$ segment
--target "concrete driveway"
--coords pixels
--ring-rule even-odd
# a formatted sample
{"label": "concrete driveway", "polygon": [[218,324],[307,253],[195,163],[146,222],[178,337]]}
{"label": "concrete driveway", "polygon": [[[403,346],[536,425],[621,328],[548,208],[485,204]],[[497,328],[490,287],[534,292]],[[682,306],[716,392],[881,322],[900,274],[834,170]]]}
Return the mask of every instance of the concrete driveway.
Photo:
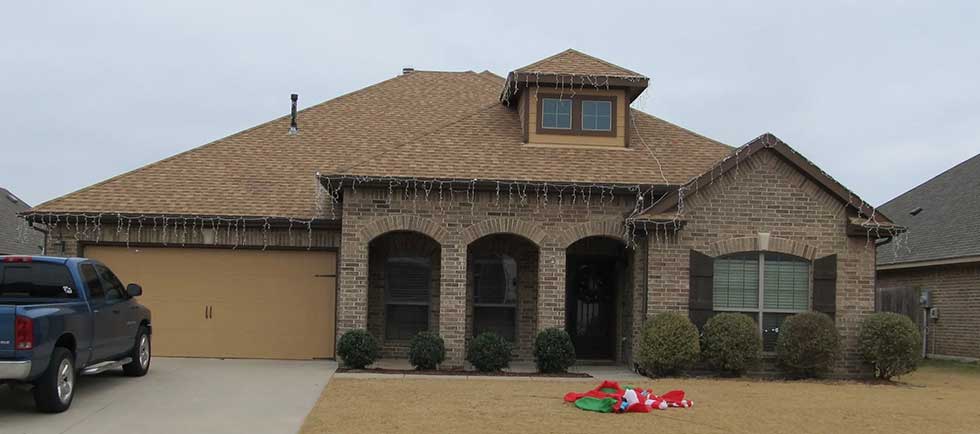
{"label": "concrete driveway", "polygon": [[296,433],[336,368],[336,363],[329,361],[285,361],[155,358],[146,377],[128,378],[119,370],[79,379],[75,398],[71,408],[65,413],[54,415],[36,413],[30,392],[0,386],[0,432],[5,434],[76,433],[269,433]]}

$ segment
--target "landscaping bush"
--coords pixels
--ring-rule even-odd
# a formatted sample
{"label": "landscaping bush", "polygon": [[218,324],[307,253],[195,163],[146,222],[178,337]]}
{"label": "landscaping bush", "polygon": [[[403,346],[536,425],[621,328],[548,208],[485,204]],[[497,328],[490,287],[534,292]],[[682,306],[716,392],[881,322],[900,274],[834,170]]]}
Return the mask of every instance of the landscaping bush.
{"label": "landscaping bush", "polygon": [[492,332],[486,332],[480,334],[470,342],[469,348],[467,354],[467,360],[475,366],[480,372],[495,372],[508,367],[511,359],[511,344],[500,336]]}
{"label": "landscaping bush", "polygon": [[694,364],[699,357],[700,349],[698,330],[685,315],[669,312],[658,314],[646,321],[642,333],[638,357],[638,363],[645,372],[661,376],[673,374]]}
{"label": "landscaping bush", "polygon": [[537,336],[534,343],[534,355],[536,364],[539,371],[547,373],[566,372],[568,368],[576,362],[575,351],[570,335],[563,329],[559,328],[549,328],[540,332]]}
{"label": "landscaping bush", "polygon": [[369,333],[365,330],[361,329],[354,329],[343,334],[340,339],[337,346],[337,352],[347,367],[357,369],[363,369],[364,367],[373,363],[380,357],[380,349],[377,340]]}
{"label": "landscaping bush", "polygon": [[864,319],[861,325],[859,335],[859,346],[864,360],[873,365],[876,378],[887,379],[910,372],[914,371],[921,360],[922,337],[918,329],[911,319],[901,314],[886,312],[872,314]]}
{"label": "landscaping bush", "polygon": [[713,368],[720,371],[725,375],[740,375],[758,361],[762,348],[762,340],[757,325],[751,317],[740,313],[720,313],[709,319],[703,329],[701,352],[704,360]]}
{"label": "landscaping bush", "polygon": [[411,339],[409,351],[409,362],[419,370],[430,370],[434,369],[445,360],[446,353],[444,341],[438,334],[430,332],[424,331],[419,333]]}
{"label": "landscaping bush", "polygon": [[776,346],[776,352],[780,366],[792,377],[801,378],[815,377],[831,370],[840,353],[840,337],[833,320],[826,314],[815,312],[807,312],[791,316],[785,319],[779,328],[779,333]]}

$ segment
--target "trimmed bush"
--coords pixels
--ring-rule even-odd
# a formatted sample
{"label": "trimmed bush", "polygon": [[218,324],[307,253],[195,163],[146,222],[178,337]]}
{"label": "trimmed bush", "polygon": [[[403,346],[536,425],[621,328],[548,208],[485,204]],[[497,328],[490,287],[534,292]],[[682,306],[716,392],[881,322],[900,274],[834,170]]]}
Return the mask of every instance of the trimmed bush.
{"label": "trimmed bush", "polygon": [[739,376],[758,361],[762,348],[762,341],[760,333],[753,319],[745,314],[737,313],[720,313],[710,318],[704,327],[701,348],[703,359],[713,368],[725,375]]}
{"label": "trimmed bush", "polygon": [[840,353],[840,337],[833,320],[828,315],[817,312],[807,312],[794,315],[785,319],[779,328],[779,333],[776,346],[776,352],[780,366],[792,377],[799,378],[815,377],[831,370]]}
{"label": "trimmed bush", "polygon": [[901,314],[885,312],[870,315],[862,321],[859,334],[859,346],[864,360],[873,365],[876,378],[887,379],[914,371],[921,360],[922,335],[912,320]]}
{"label": "trimmed bush", "polygon": [[568,368],[574,364],[576,360],[574,347],[570,336],[564,329],[558,328],[549,328],[540,332],[537,336],[534,343],[534,356],[537,367],[540,372],[549,373],[566,372]]}
{"label": "trimmed bush", "polygon": [[508,367],[511,360],[511,344],[498,335],[492,332],[486,332],[480,334],[470,342],[469,348],[467,354],[467,360],[477,369],[482,372],[497,372],[504,368]]}
{"label": "trimmed bush", "polygon": [[684,315],[677,313],[667,312],[658,314],[646,321],[642,332],[638,357],[638,364],[647,373],[660,376],[669,375],[690,367],[697,361],[700,352],[699,335],[696,326]]}
{"label": "trimmed bush", "polygon": [[424,331],[414,336],[410,341],[409,356],[409,362],[419,370],[431,370],[435,369],[445,360],[446,352],[443,338],[435,333]]}
{"label": "trimmed bush", "polygon": [[337,352],[343,361],[344,365],[350,368],[361,369],[375,362],[380,356],[380,349],[377,340],[369,333],[365,330],[361,329],[354,329],[343,334],[340,339],[337,346]]}

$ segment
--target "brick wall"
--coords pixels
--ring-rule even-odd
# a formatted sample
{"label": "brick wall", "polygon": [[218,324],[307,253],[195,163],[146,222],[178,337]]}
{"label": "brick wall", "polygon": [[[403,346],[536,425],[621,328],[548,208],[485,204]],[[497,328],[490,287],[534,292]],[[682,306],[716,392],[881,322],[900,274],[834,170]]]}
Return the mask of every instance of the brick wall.
{"label": "brick wall", "polygon": [[[447,344],[447,366],[462,365],[468,336],[467,247],[484,236],[502,233],[515,234],[527,239],[538,248],[537,298],[534,302],[535,331],[552,326],[564,326],[565,304],[565,247],[586,236],[622,237],[622,215],[635,206],[635,196],[604,197],[603,204],[594,196],[587,206],[580,196],[573,201],[568,192],[561,201],[553,190],[546,203],[531,192],[523,203],[516,195],[511,203],[508,195],[489,192],[444,194],[445,200],[440,202],[433,192],[428,200],[397,189],[391,197],[387,188],[374,189],[360,187],[344,192],[342,212],[342,234],[338,302],[338,336],[350,329],[366,327],[368,318],[369,241],[391,231],[412,231],[424,234],[439,243],[441,267],[438,329]],[[530,347],[528,341],[518,353],[525,358]]]}
{"label": "brick wall", "polygon": [[[857,345],[857,333],[860,321],[874,309],[874,268],[875,254],[872,243],[864,237],[847,237],[845,231],[846,217],[842,202],[827,193],[772,151],[764,150],[739,163],[738,167],[708,185],[701,185],[699,192],[688,196],[683,204],[687,225],[676,233],[671,229],[650,234],[651,242],[648,254],[648,276],[649,294],[647,308],[649,315],[664,311],[687,312],[689,283],[689,252],[693,249],[713,256],[723,245],[726,250],[739,243],[729,241],[740,238],[748,240],[757,239],[759,233],[770,233],[773,238],[783,239],[778,245],[792,250],[784,253],[808,254],[815,258],[837,253],[837,310],[835,320],[843,339],[844,356],[835,371],[842,375],[866,373],[860,361]],[[756,249],[756,243],[745,244],[747,250]],[[771,250],[777,243],[770,243]]]}
{"label": "brick wall", "polygon": [[939,319],[930,321],[927,345],[927,353],[936,355],[975,358],[980,358],[980,263],[969,263],[913,268],[885,270],[878,271],[877,285],[879,289],[898,289],[911,288],[917,290],[927,288],[931,290],[932,305],[939,310]]}

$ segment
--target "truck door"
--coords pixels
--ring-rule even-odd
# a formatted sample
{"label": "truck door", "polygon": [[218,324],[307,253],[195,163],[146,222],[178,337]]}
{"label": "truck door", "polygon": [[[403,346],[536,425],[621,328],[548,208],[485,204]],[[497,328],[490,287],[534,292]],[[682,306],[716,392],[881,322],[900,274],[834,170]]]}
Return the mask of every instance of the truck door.
{"label": "truck door", "polygon": [[135,337],[138,326],[136,322],[132,321],[132,308],[135,304],[126,292],[124,286],[111,270],[100,263],[94,263],[95,268],[99,275],[105,296],[104,301],[105,310],[110,312],[109,321],[112,326],[111,330],[107,330],[107,334],[111,336],[111,341],[108,345],[110,352],[110,358],[127,353],[135,343]]}
{"label": "truck door", "polygon": [[106,304],[105,293],[102,282],[93,264],[85,263],[80,266],[80,271],[88,291],[89,303],[92,310],[92,317],[93,321],[91,341],[92,349],[92,361],[102,361],[113,356],[111,332],[113,328],[113,314]]}

